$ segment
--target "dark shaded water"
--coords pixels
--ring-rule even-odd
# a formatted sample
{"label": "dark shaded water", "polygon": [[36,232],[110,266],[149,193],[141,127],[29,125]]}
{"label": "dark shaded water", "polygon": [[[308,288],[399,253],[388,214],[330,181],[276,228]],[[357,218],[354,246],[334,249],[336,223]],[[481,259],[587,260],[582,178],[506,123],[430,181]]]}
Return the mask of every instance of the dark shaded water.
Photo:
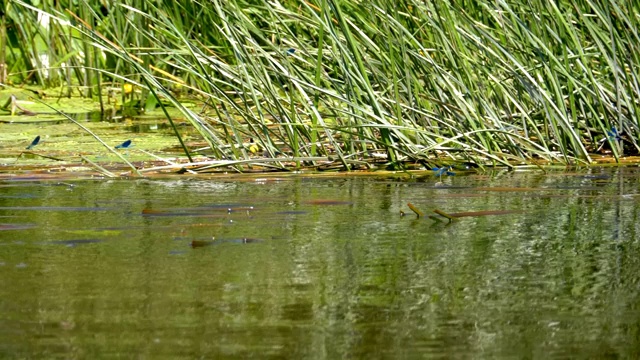
{"label": "dark shaded water", "polygon": [[[447,187],[434,187],[437,177],[322,179],[292,177],[279,180],[248,178],[231,181],[207,179],[84,181],[62,183],[12,180],[0,183],[0,356],[12,358],[93,358],[97,357],[184,358],[339,358],[640,357],[640,256],[639,227],[640,173],[635,167],[594,174],[509,173],[447,177]],[[410,202],[427,214],[436,208],[448,212],[503,210],[523,210],[517,213],[462,218],[449,225],[426,218],[416,219],[405,203]]]}

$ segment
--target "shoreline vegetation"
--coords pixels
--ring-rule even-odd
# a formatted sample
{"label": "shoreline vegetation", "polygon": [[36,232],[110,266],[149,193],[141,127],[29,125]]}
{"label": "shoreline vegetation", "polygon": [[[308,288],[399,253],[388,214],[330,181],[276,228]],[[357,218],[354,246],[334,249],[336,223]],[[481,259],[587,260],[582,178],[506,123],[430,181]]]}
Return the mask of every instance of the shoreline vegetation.
{"label": "shoreline vegetation", "polygon": [[[7,88],[38,86],[66,97],[80,96],[96,100],[104,113],[113,107],[112,99],[120,96],[118,108],[161,112],[167,119],[190,166],[168,163],[165,169],[204,173],[221,168],[244,171],[253,166],[267,170],[323,169],[330,170],[384,169],[388,170],[503,167],[588,166],[604,155],[618,163],[635,162],[640,152],[640,3],[632,1],[577,0],[543,1],[355,1],[327,0],[274,2],[229,0],[166,2],[131,0],[118,2],[56,1],[24,2],[6,2],[0,25],[0,82]],[[195,129],[204,146],[197,149],[187,143],[179,121],[186,121]],[[149,171],[130,164],[134,174]]]}

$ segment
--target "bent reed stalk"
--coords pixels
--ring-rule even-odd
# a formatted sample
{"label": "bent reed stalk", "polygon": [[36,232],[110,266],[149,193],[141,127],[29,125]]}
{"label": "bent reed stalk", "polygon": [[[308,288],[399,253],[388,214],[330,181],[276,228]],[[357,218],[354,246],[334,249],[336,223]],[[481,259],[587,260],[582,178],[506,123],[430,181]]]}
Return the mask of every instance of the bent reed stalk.
{"label": "bent reed stalk", "polygon": [[[384,156],[388,166],[399,167],[408,162],[420,162],[428,166],[445,161],[462,161],[485,165],[501,165],[553,163],[592,163],[593,154],[605,147],[616,158],[638,154],[640,91],[640,4],[633,1],[578,0],[544,1],[446,1],[424,2],[415,0],[354,2],[345,0],[271,1],[222,0],[175,2],[127,0],[98,9],[85,0],[63,13],[61,6],[36,8],[18,0],[14,5],[52,17],[49,29],[40,29],[43,37],[57,29],[72,35],[76,47],[87,43],[104,53],[104,73],[117,80],[125,76],[147,87],[150,94],[175,105],[206,140],[213,158],[243,162],[259,155],[273,159],[283,152],[293,159],[331,156],[350,169],[352,157],[369,162]],[[197,112],[182,105],[176,92],[195,94],[206,104]]]}

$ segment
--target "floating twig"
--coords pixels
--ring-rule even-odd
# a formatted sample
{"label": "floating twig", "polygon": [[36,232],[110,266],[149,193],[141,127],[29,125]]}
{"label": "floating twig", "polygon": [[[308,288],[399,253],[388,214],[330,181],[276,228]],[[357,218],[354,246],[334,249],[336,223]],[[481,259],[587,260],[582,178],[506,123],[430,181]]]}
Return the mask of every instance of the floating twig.
{"label": "floating twig", "polygon": [[[445,222],[441,219],[441,218],[434,215],[429,215],[428,217],[431,219],[441,223]],[[451,222],[450,220],[449,223]]]}
{"label": "floating twig", "polygon": [[52,160],[59,161],[66,161],[63,159],[58,158],[51,156],[49,156],[33,152],[29,151],[24,151],[19,154],[14,163],[14,165],[17,164],[18,160],[24,155],[22,154],[29,154]]}
{"label": "floating twig", "polygon": [[455,218],[455,217],[449,214],[438,209],[435,209],[434,212],[435,213],[444,217],[448,219],[449,219],[450,222],[454,220]]}
{"label": "floating twig", "polygon": [[96,169],[104,175],[108,177],[113,178],[117,177],[118,176],[114,174],[96,163],[95,163],[84,156],[84,155],[80,155],[81,159],[85,161],[96,168]]}
{"label": "floating twig", "polygon": [[418,218],[420,217],[424,217],[424,213],[423,213],[416,207],[412,204],[411,203],[407,203],[407,206],[416,214]]}

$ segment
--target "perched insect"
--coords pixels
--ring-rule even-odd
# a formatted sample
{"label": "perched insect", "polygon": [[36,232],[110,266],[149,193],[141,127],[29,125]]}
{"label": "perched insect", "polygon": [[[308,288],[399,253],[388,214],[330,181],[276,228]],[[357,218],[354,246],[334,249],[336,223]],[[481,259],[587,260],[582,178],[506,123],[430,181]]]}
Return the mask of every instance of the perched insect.
{"label": "perched insect", "polygon": [[117,149],[126,149],[130,147],[132,143],[132,140],[127,140],[122,143],[114,147]]}
{"label": "perched insect", "polygon": [[296,50],[294,48],[290,48],[286,50],[287,55],[292,55],[294,54]]}
{"label": "perched insect", "polygon": [[597,148],[596,152],[602,150],[607,141],[608,140],[613,143],[620,143],[624,141],[623,137],[622,139],[622,134],[618,131],[616,127],[612,127],[610,130],[606,130],[606,135],[608,135],[597,142],[601,145]]}
{"label": "perched insect", "polygon": [[40,140],[40,135],[36,136],[29,146],[26,147],[27,150],[29,150],[33,148],[37,145],[38,145]]}
{"label": "perched insect", "polygon": [[617,131],[616,127],[612,127],[611,130],[609,130],[607,131],[608,139],[616,141],[621,141],[622,139],[621,134]]}
{"label": "perched insect", "polygon": [[434,171],[436,176],[441,176],[446,174],[448,176],[455,176],[455,173],[451,171],[450,171],[452,167],[451,166],[447,166],[447,167],[436,168],[432,168],[432,171]]}
{"label": "perched insect", "polygon": [[436,182],[435,186],[441,186],[443,185],[442,180],[442,176],[445,175],[450,176],[454,176],[455,174],[454,172],[450,171],[452,168],[452,166],[444,166],[446,167],[441,167],[439,168],[435,167],[431,170],[435,172],[435,175],[439,177],[439,181],[437,182]]}

